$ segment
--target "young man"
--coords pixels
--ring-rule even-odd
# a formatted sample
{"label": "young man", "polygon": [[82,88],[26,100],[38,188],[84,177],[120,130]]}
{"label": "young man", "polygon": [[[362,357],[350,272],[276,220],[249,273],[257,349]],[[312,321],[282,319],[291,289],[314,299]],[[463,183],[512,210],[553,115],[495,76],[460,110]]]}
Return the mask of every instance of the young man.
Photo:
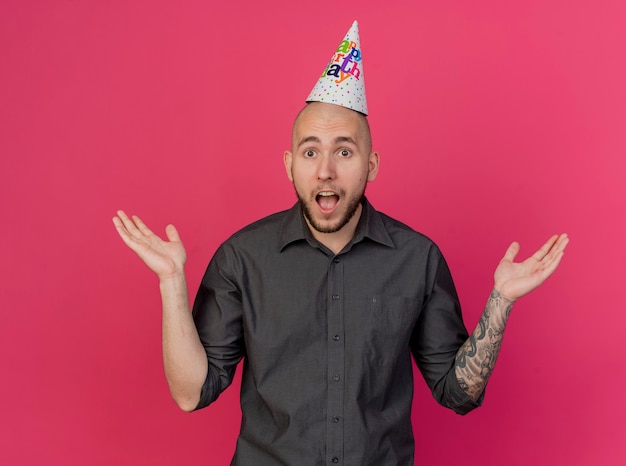
{"label": "young man", "polygon": [[[513,261],[520,246],[513,242],[495,272],[494,287],[477,329],[468,337],[450,272],[438,248],[427,238],[374,209],[364,196],[366,185],[377,177],[380,155],[372,151],[369,127],[364,114],[346,106],[318,101],[310,102],[299,114],[293,126],[292,149],[283,155],[287,173],[300,201],[289,210],[264,218],[236,233],[219,248],[208,267],[191,313],[184,273],[185,251],[175,227],[166,227],[167,241],[160,240],[136,217],[129,218],[121,210],[113,221],[122,239],[159,276],[163,308],[163,356],[166,375],[174,400],[187,412],[210,404],[231,383],[236,365],[244,357],[241,397],[243,420],[233,465],[413,465],[414,444],[411,425],[411,402],[413,391],[411,354],[438,402],[463,415],[478,406],[499,350],[506,321],[514,301],[538,286],[556,270],[568,241],[567,236],[553,237],[536,253],[521,264]],[[349,54],[360,63],[360,51]]]}

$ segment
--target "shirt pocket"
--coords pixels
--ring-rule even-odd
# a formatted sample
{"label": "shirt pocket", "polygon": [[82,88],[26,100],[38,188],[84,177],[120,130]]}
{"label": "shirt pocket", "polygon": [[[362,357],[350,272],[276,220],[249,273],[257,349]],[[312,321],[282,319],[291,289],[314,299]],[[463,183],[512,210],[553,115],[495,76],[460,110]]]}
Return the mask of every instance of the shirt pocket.
{"label": "shirt pocket", "polygon": [[418,299],[398,296],[373,296],[367,299],[369,312],[369,330],[366,343],[368,357],[373,364],[380,366],[395,366],[400,358],[408,356],[411,335],[419,314],[420,304]]}

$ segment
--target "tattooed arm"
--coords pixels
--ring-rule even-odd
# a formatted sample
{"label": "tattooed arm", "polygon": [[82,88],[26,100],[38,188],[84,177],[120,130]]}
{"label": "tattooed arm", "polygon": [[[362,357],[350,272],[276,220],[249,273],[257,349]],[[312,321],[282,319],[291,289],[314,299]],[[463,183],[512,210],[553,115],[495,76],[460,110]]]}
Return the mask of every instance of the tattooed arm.
{"label": "tattooed arm", "polygon": [[455,369],[457,378],[462,389],[475,401],[479,398],[484,389],[495,364],[501,345],[506,322],[514,303],[494,288],[491,294],[478,324],[473,333],[464,344],[457,353]]}
{"label": "tattooed arm", "polygon": [[556,270],[569,240],[566,234],[554,236],[540,249],[528,259],[520,263],[513,262],[519,250],[519,243],[513,243],[508,249],[496,270],[494,277],[495,284],[476,329],[458,351],[455,366],[455,373],[460,385],[472,400],[477,401],[485,387],[494,367],[501,345],[506,324],[514,302],[540,285]]}

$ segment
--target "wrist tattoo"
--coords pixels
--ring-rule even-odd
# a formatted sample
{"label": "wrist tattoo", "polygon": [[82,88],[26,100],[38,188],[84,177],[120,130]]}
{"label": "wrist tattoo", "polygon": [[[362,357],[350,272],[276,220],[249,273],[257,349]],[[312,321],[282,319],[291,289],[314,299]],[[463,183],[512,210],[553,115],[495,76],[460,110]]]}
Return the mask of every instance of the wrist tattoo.
{"label": "wrist tattoo", "polygon": [[455,368],[458,382],[461,387],[472,399],[476,401],[484,389],[494,367],[501,345],[506,323],[514,303],[503,296],[495,288],[491,293],[488,302],[476,328],[457,353]]}

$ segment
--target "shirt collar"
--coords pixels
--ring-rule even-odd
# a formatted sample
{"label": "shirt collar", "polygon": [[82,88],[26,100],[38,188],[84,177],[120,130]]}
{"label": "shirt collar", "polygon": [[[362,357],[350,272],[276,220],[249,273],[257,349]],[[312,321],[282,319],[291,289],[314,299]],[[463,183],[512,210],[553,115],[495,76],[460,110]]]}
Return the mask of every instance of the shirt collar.
{"label": "shirt collar", "polygon": [[[354,237],[351,244],[355,244],[366,238],[392,248],[395,247],[393,242],[386,228],[381,214],[370,204],[368,200],[364,197],[362,202],[363,207]],[[289,244],[300,240],[306,240],[310,242],[315,242],[306,222],[303,215],[300,203],[296,202],[294,206],[286,212],[280,232],[279,237],[279,247],[281,251]]]}

